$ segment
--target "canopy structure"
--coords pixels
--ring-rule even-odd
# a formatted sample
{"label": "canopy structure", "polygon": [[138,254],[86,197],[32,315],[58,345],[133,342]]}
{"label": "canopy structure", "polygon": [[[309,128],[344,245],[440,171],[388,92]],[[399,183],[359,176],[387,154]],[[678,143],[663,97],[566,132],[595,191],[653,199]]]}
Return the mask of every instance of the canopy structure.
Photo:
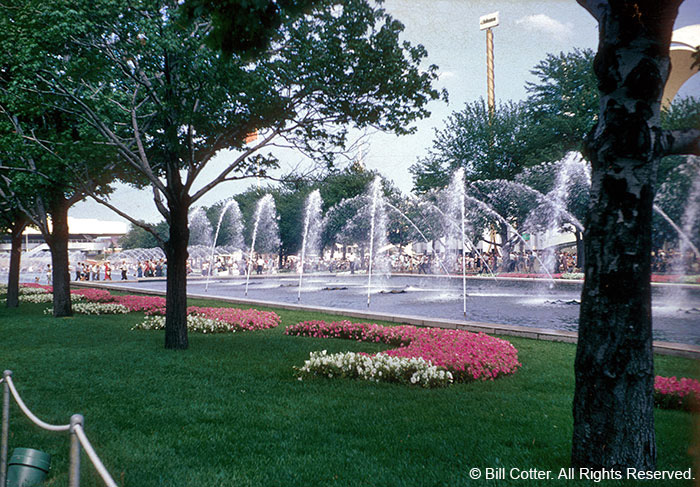
{"label": "canopy structure", "polygon": [[671,102],[683,84],[694,75],[700,72],[700,66],[693,67],[694,58],[693,54],[700,46],[700,24],[696,24],[677,29],[673,33],[670,51],[671,65],[671,71],[665,87],[662,99],[662,106],[667,107]]}

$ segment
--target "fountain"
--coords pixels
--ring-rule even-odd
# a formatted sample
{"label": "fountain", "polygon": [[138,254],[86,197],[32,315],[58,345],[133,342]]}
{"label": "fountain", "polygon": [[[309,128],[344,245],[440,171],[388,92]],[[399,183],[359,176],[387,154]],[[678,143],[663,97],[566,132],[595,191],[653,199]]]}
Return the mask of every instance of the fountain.
{"label": "fountain", "polygon": [[[378,176],[371,185],[371,202],[370,219],[371,217],[369,252],[368,274],[367,295],[367,307],[370,308],[371,294],[371,284],[375,241],[375,228],[379,228],[380,224],[385,224],[382,217],[384,213],[380,214],[379,225],[377,216],[378,212],[378,205],[381,199],[381,181]],[[379,242],[379,238],[377,238],[377,242]],[[381,233],[384,235],[385,231]]]}
{"label": "fountain", "polygon": [[[256,242],[258,245],[258,252],[275,251],[279,245],[279,234],[277,222],[277,215],[274,200],[271,194],[266,194],[257,202],[254,218],[254,226],[248,258],[248,262],[246,274],[245,293],[246,297],[248,294],[249,280],[255,254]],[[261,228],[260,226],[261,221],[265,223]]]}
{"label": "fountain", "polygon": [[[208,273],[205,288],[205,292],[208,292],[209,279],[213,272],[215,248],[218,241],[220,230],[225,217],[228,213],[229,217],[230,234],[231,233],[230,239],[234,248],[242,248],[242,232],[241,213],[238,204],[236,200],[230,199],[223,207],[220,213],[213,241],[211,247],[211,253],[209,261],[209,266],[210,272]],[[231,211],[227,213],[230,208]]]}
{"label": "fountain", "polygon": [[212,245],[212,226],[203,208],[199,207],[190,211],[188,218],[188,224],[190,235],[188,244],[191,246],[196,245],[202,245],[208,247]]}
{"label": "fountain", "polygon": [[[446,200],[447,210],[443,215],[450,215],[450,217],[444,224],[446,231],[446,238],[453,241],[456,240],[460,243],[462,258],[462,293],[463,315],[466,318],[466,238],[466,231],[465,227],[466,223],[466,204],[465,173],[464,168],[459,168],[453,175],[444,195]],[[459,220],[456,225],[452,215],[459,215]]]}
{"label": "fountain", "polygon": [[[693,164],[696,170],[690,190],[685,209],[681,222],[683,227],[682,235],[698,235],[700,232],[696,227],[700,224],[700,171],[697,171],[699,163]],[[688,252],[688,248],[692,249],[698,259],[700,259],[700,253],[697,248],[690,239],[684,238],[680,246],[681,256]],[[693,158],[697,163],[700,158]]]}
{"label": "fountain", "polygon": [[301,300],[302,278],[304,271],[304,266],[307,253],[311,255],[317,255],[319,251],[322,226],[322,215],[321,208],[322,202],[320,192],[318,189],[309,194],[306,200],[304,215],[304,222],[302,244],[299,268],[299,281],[297,303]]}

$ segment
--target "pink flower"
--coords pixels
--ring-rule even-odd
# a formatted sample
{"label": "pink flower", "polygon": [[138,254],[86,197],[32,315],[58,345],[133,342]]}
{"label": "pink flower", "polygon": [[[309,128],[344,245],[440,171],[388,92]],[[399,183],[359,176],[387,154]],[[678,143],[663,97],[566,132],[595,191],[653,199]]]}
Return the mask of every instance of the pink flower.
{"label": "pink flower", "polygon": [[677,379],[675,376],[671,377],[656,376],[654,386],[655,390],[654,395],[655,404],[661,408],[690,410],[698,407],[700,403],[700,382],[694,379],[688,378]]}
{"label": "pink flower", "polygon": [[435,328],[421,328],[406,325],[387,327],[371,324],[357,324],[346,321],[328,323],[324,321],[306,321],[286,328],[285,333],[289,335],[311,336],[322,338],[341,338],[372,342],[380,342],[399,347],[383,353],[399,357],[420,357],[446,369],[453,374],[455,381],[484,380],[492,380],[503,375],[513,374],[521,365],[517,356],[517,351],[510,342],[480,333],[473,333],[462,330],[447,330]]}

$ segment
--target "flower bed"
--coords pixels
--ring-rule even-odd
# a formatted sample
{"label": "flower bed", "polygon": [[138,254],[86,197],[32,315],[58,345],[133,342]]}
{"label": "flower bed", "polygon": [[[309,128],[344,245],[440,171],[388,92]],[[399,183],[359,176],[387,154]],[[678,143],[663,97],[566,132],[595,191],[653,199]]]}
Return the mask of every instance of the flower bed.
{"label": "flower bed", "polygon": [[216,320],[230,325],[232,331],[251,331],[277,327],[280,323],[281,319],[276,313],[272,312],[261,311],[254,309],[218,308],[205,307],[189,307],[187,310],[188,315],[194,315]]}
{"label": "flower bed", "polygon": [[20,296],[25,296],[43,294],[49,294],[53,293],[45,288],[41,287],[20,286],[18,290]]}
{"label": "flower bed", "polygon": [[666,409],[679,409],[689,411],[693,409],[697,409],[700,405],[700,381],[688,378],[683,378],[656,376],[654,387],[654,402],[656,406]]}
{"label": "flower bed", "polygon": [[165,310],[166,302],[165,298],[156,296],[145,296],[128,295],[124,296],[113,296],[113,302],[120,304],[126,307],[131,311],[140,311],[150,313],[164,314]]}
{"label": "flower bed", "polygon": [[503,375],[513,374],[521,365],[517,357],[517,351],[510,342],[483,334],[459,330],[448,330],[433,328],[420,328],[406,325],[389,327],[363,323],[357,324],[346,321],[329,323],[322,321],[308,321],[287,327],[285,334],[323,338],[342,338],[363,341],[384,343],[399,347],[385,352],[386,356],[410,359],[420,357],[428,363],[449,372],[455,382],[464,382],[478,380],[492,380]]}
{"label": "flower bed", "polygon": [[[204,333],[213,333],[234,332],[237,330],[229,324],[221,321],[196,315],[187,315],[187,327],[188,331]],[[159,315],[151,315],[145,317],[143,321],[132,328],[132,330],[161,330],[165,329],[165,316]]]}
{"label": "flower bed", "polygon": [[[122,305],[114,303],[106,303],[78,302],[72,304],[72,309],[74,313],[92,315],[115,314],[125,314],[129,313],[129,309]],[[53,308],[48,308],[44,310],[44,314],[53,314]]]}
{"label": "flower bed", "polygon": [[[158,296],[139,296],[135,295],[115,296],[106,290],[86,288],[71,291],[73,299],[85,299],[94,305],[74,310],[79,313],[96,314],[136,312],[145,312],[152,320],[148,319],[133,329],[160,329],[164,328],[166,304],[165,298]],[[188,319],[188,330],[207,333],[260,330],[279,326],[281,319],[276,313],[249,309],[245,310],[233,308],[190,307],[187,309]],[[193,319],[189,317],[198,317],[202,320]]]}
{"label": "flower bed", "polygon": [[87,301],[99,303],[107,303],[114,302],[116,297],[112,295],[109,291],[101,289],[87,288],[81,288],[77,289],[71,290],[71,294],[81,295],[84,296]]}
{"label": "flower bed", "polygon": [[690,275],[668,274],[652,274],[651,279],[652,282],[663,283],[671,283],[694,284],[700,284],[700,275]]}
{"label": "flower bed", "polygon": [[299,379],[308,376],[321,375],[329,377],[345,377],[373,381],[377,382],[382,381],[419,385],[426,388],[447,386],[452,383],[453,378],[450,372],[434,365],[420,357],[407,358],[403,357],[393,357],[385,353],[379,353],[372,356],[361,353],[348,352],[329,355],[324,350],[320,352],[311,352],[310,357],[299,370]]}
{"label": "flower bed", "polygon": [[[53,303],[53,293],[35,293],[33,294],[20,294],[19,299],[20,302],[29,303]],[[85,299],[82,295],[71,295],[71,301],[74,303]]]}

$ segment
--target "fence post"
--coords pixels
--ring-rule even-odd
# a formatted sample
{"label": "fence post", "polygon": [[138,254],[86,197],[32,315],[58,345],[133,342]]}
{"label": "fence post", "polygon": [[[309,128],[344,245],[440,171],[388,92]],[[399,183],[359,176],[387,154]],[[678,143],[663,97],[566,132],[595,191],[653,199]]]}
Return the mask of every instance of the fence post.
{"label": "fence post", "polygon": [[9,432],[9,420],[10,392],[9,385],[6,378],[12,376],[12,371],[6,369],[3,373],[3,394],[2,417],[2,426],[0,440],[0,487],[4,487],[6,483],[8,450]]}
{"label": "fence post", "polygon": [[77,427],[82,427],[84,423],[84,417],[79,414],[73,414],[70,419],[70,435],[71,439],[70,454],[69,481],[69,487],[79,487],[80,483],[80,457],[81,447],[79,439],[75,431]]}

